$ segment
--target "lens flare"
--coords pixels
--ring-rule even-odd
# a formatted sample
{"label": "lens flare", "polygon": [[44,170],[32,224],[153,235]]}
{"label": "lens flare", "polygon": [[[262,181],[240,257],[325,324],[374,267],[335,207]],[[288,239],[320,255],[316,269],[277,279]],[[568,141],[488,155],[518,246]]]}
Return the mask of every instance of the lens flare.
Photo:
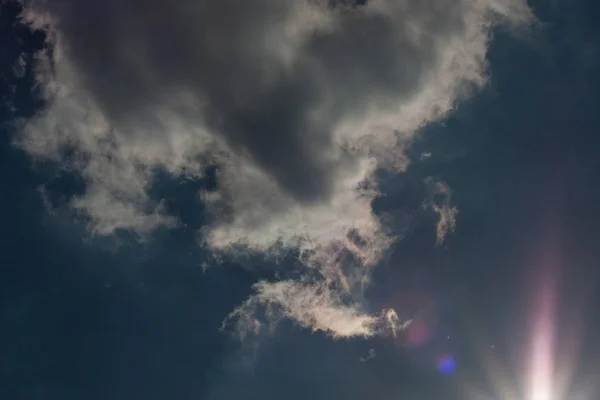
{"label": "lens flare", "polygon": [[495,346],[488,341],[492,335],[475,319],[469,321],[472,330],[470,344],[482,362],[480,371],[460,371],[459,384],[465,398],[471,400],[586,400],[599,399],[600,386],[597,377],[600,361],[590,362],[596,354],[586,354],[582,360],[583,343],[587,322],[586,313],[590,311],[591,299],[597,280],[597,275],[592,279],[586,267],[584,276],[578,271],[581,260],[570,258],[566,261],[564,246],[559,223],[553,219],[539,236],[540,242],[533,248],[523,275],[524,281],[521,288],[525,291],[513,304],[518,311],[518,315],[509,326],[513,331],[509,337],[517,340]]}
{"label": "lens flare", "polygon": [[444,355],[438,359],[437,366],[438,364],[438,371],[444,375],[450,375],[455,372],[456,366],[456,362],[452,356],[450,355]]}

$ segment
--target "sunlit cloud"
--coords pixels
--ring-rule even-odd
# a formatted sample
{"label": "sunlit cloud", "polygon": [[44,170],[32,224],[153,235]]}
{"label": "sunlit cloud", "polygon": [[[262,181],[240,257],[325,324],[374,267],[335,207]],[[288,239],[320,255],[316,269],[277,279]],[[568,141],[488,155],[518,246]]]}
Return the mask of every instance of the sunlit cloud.
{"label": "sunlit cloud", "polygon": [[[228,0],[218,1],[147,1],[91,2],[97,6],[84,9],[81,2],[73,0],[25,1],[24,19],[48,36],[45,50],[37,54],[37,79],[47,105],[23,124],[13,143],[34,158],[49,161],[84,180],[84,191],[67,200],[67,207],[84,218],[91,233],[104,236],[127,230],[143,237],[160,228],[174,228],[180,225],[176,212],[150,194],[159,171],[174,179],[201,179],[209,166],[217,168],[215,189],[200,193],[208,223],[202,230],[202,244],[214,254],[225,255],[242,252],[265,255],[298,254],[296,278],[256,284],[254,294],[230,316],[240,330],[253,330],[266,322],[257,320],[255,310],[263,309],[269,319],[288,318],[309,329],[322,331],[334,337],[368,336],[401,329],[407,321],[396,321],[390,310],[370,311],[362,295],[372,271],[394,239],[370,206],[379,193],[375,173],[381,167],[401,174],[411,162],[403,150],[424,125],[444,118],[456,105],[486,83],[488,65],[486,57],[491,33],[498,23],[515,29],[529,24],[534,17],[524,0],[371,0],[366,6],[350,7],[331,1]],[[449,188],[438,182],[435,186],[447,199],[430,205],[438,215],[437,242],[454,230],[457,210],[449,201]]]}

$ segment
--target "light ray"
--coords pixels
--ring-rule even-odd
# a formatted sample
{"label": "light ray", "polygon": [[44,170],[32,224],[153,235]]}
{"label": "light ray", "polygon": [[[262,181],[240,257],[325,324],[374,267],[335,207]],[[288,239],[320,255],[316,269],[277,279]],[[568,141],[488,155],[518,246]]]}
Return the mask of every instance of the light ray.
{"label": "light ray", "polygon": [[554,341],[554,336],[555,326],[554,322],[555,316],[555,293],[553,290],[553,285],[545,284],[541,289],[534,307],[534,322],[532,331],[531,346],[531,360],[529,374],[529,384],[528,388],[529,392],[528,400],[554,400],[553,395]]}

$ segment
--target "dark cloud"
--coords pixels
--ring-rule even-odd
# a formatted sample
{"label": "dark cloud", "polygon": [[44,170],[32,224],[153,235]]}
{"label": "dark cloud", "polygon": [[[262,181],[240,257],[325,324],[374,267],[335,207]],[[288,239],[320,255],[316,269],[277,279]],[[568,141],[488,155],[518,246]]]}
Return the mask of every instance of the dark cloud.
{"label": "dark cloud", "polygon": [[[203,119],[237,151],[246,153],[286,191],[300,201],[325,201],[330,198],[335,179],[355,163],[348,155],[330,156],[335,146],[332,136],[338,123],[344,116],[364,113],[371,102],[384,109],[394,107],[399,100],[413,96],[436,66],[440,43],[448,36],[460,35],[466,28],[463,11],[467,6],[434,0],[407,3],[397,9],[375,11],[367,7],[344,11],[320,5],[307,12],[308,6],[296,6],[271,0],[245,1],[177,1],[173,2],[132,0],[113,2],[60,0],[49,2],[33,2],[33,7],[47,11],[53,19],[68,58],[82,75],[83,85],[115,126],[144,125],[155,119],[156,106],[162,107],[171,95],[182,88],[191,91],[196,107],[196,118]],[[306,20],[308,32],[298,39],[291,63],[278,55],[278,37],[290,29],[297,12],[322,13],[332,26],[323,31]],[[386,14],[403,12],[399,18]],[[380,2],[372,8],[388,6]]]}
{"label": "dark cloud", "polygon": [[[28,1],[24,18],[48,34],[47,52],[38,54],[37,76],[48,106],[26,122],[14,141],[33,156],[56,161],[84,179],[85,191],[70,198],[69,205],[87,217],[93,233],[107,235],[123,229],[146,235],[158,227],[172,227],[179,224],[167,201],[150,196],[158,172],[177,178],[201,178],[208,166],[217,166],[215,190],[200,193],[210,219],[202,229],[202,242],[213,252],[249,251],[272,255],[293,249],[299,256],[300,279],[258,283],[254,295],[231,315],[255,328],[254,309],[264,306],[269,317],[286,316],[313,330],[322,330],[336,337],[367,336],[404,327],[392,309],[369,314],[361,296],[373,267],[393,240],[372,210],[371,203],[378,195],[375,171],[382,168],[403,171],[409,162],[403,149],[421,127],[446,115],[468,92],[486,82],[486,54],[490,30],[497,22],[518,25],[531,21],[531,13],[524,1],[373,0],[362,6],[352,2],[255,0],[251,1],[140,1],[81,2],[73,0]],[[453,229],[456,211],[449,203],[449,188],[443,187],[446,201],[432,206],[439,215],[438,240]]]}

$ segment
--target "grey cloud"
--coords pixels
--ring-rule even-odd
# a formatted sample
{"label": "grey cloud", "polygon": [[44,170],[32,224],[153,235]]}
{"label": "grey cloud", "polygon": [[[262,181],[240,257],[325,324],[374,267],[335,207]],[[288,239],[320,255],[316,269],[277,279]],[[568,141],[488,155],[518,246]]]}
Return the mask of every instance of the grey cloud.
{"label": "grey cloud", "polygon": [[[169,101],[168,96],[179,88],[189,89],[198,105],[198,114],[237,151],[245,152],[283,188],[299,201],[325,201],[330,197],[334,180],[355,161],[344,153],[332,157],[334,128],[343,116],[363,112],[370,101],[379,108],[394,107],[398,100],[413,95],[436,66],[439,48],[443,41],[465,30],[463,12],[470,7],[461,3],[436,0],[413,2],[375,2],[375,6],[333,13],[333,27],[326,30],[316,29],[303,37],[291,64],[277,56],[277,45],[271,37],[285,34],[286,24],[299,9],[293,3],[270,0],[240,1],[184,1],[130,0],[95,6],[86,12],[88,18],[81,18],[82,8],[88,4],[73,0],[56,0],[42,5],[55,20],[69,58],[77,70],[84,71],[83,83],[113,125],[143,125],[154,118],[152,109]],[[402,25],[390,14],[404,12]]]}
{"label": "grey cloud", "polygon": [[[218,165],[217,189],[201,195],[212,219],[204,231],[204,242],[212,251],[229,252],[235,245],[268,255],[278,248],[299,249],[301,267],[313,272],[303,281],[261,283],[246,304],[253,308],[265,305],[309,328],[322,330],[334,336],[373,335],[389,315],[371,315],[362,306],[360,293],[382,253],[395,239],[388,236],[370,206],[378,193],[374,173],[379,168],[393,168],[400,173],[408,163],[402,147],[427,123],[444,117],[459,100],[486,81],[488,34],[497,22],[520,25],[533,19],[524,0],[371,0],[363,7],[343,7],[326,0],[287,1],[129,0],[120,1],[30,0],[23,16],[35,27],[45,29],[49,36],[47,51],[38,55],[37,75],[46,97],[47,107],[26,123],[14,142],[31,155],[67,164],[86,181],[86,192],[72,199],[70,207],[89,216],[91,230],[104,236],[123,228],[147,235],[159,226],[175,227],[177,221],[149,193],[157,167],[175,177],[201,177],[206,165]],[[452,228],[456,213],[440,208],[442,234]]]}
{"label": "grey cloud", "polygon": [[[152,123],[154,108],[158,105],[163,107],[171,93],[182,88],[191,91],[197,110],[186,110],[186,116],[195,111],[212,129],[225,137],[230,145],[240,152],[248,152],[255,161],[298,199],[309,200],[324,197],[331,189],[332,176],[340,165],[334,160],[329,161],[324,153],[331,148],[330,136],[331,126],[310,126],[307,113],[322,96],[324,82],[318,82],[306,61],[287,68],[270,53],[267,35],[280,35],[283,28],[278,21],[288,20],[295,7],[281,2],[263,0],[250,2],[228,1],[179,1],[171,2],[130,0],[111,5],[109,9],[83,20],[79,16],[83,4],[78,1],[63,0],[43,5],[54,18],[70,60],[76,69],[84,72],[83,83],[111,123],[129,130],[131,125],[137,126]],[[199,104],[208,105],[201,110]]]}

